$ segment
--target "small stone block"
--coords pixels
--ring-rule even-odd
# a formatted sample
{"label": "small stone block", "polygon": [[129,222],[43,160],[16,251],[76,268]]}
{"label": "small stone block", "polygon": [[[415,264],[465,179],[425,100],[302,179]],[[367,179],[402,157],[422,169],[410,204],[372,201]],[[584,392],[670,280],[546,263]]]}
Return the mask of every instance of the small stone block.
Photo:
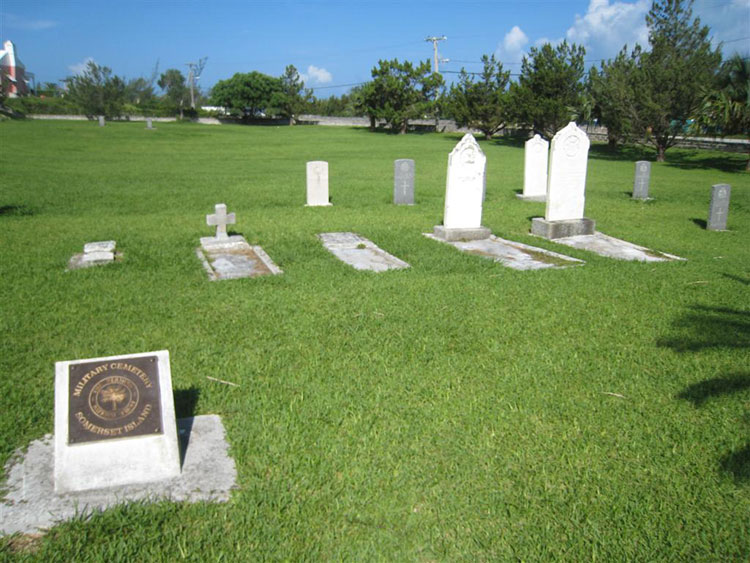
{"label": "small stone block", "polygon": [[114,252],[109,251],[96,251],[92,252],[86,252],[82,255],[81,259],[82,263],[103,263],[110,262],[114,261]]}
{"label": "small stone block", "polygon": [[524,201],[537,202],[546,202],[546,195],[532,196],[526,196],[521,193],[516,193],[516,197]]}
{"label": "small stone block", "polygon": [[117,243],[113,240],[108,241],[102,241],[87,243],[84,246],[84,253],[99,252],[114,252]]}
{"label": "small stone block", "polygon": [[532,218],[531,234],[552,240],[555,239],[581,235],[589,235],[594,233],[595,229],[595,221],[587,218],[570,220],[552,221],[548,221],[540,217]]}
{"label": "small stone block", "polygon": [[450,229],[443,226],[434,226],[434,236],[445,241],[459,241],[480,240],[489,238],[492,235],[490,229],[484,227],[474,228],[458,228]]}

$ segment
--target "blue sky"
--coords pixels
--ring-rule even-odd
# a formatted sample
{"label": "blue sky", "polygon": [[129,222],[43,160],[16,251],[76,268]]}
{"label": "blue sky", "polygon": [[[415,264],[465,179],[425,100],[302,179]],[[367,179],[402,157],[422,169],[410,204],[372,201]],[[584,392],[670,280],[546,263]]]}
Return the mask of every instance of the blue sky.
{"label": "blue sky", "polygon": [[[260,71],[278,77],[289,63],[295,65],[319,98],[348,91],[350,85],[366,81],[379,59],[424,60],[432,57],[432,44],[425,41],[426,36],[448,36],[439,45],[440,56],[451,60],[441,65],[441,71],[480,70],[480,56],[493,53],[513,72],[518,72],[523,54],[539,43],[567,39],[586,46],[588,62],[613,57],[624,44],[646,43],[645,15],[652,3],[648,0],[411,1],[370,1],[358,0],[206,2],[201,1],[31,0],[0,0],[0,39],[14,41],[18,55],[38,82],[58,81],[76,72],[90,59],[111,68],[115,74],[128,78],[149,77],[158,59],[160,71],[175,67],[187,74],[185,63],[209,57],[199,83],[205,89],[237,72]],[[724,42],[724,54],[750,53],[750,0],[696,0],[692,12],[711,28],[713,39]],[[445,73],[449,81],[456,75]]]}

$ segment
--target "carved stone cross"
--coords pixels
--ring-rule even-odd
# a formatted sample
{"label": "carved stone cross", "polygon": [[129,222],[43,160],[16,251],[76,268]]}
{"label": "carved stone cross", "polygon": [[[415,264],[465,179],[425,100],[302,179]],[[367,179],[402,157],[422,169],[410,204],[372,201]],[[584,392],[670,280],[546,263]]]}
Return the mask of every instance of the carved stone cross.
{"label": "carved stone cross", "polygon": [[215,213],[206,216],[207,225],[212,226],[216,226],[216,232],[215,239],[224,239],[228,238],[226,227],[229,224],[235,224],[236,221],[234,212],[227,214],[227,209],[226,204],[215,204]]}

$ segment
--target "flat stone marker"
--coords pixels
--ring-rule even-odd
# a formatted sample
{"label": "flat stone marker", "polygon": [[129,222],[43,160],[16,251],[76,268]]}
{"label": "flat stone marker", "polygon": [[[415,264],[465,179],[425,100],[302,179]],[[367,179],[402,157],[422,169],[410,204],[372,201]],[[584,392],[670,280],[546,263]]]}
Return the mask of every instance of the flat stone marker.
{"label": "flat stone marker", "polygon": [[116,241],[111,240],[109,241],[103,241],[87,243],[84,246],[83,253],[76,254],[68,261],[68,269],[71,270],[107,264],[121,258],[121,253],[115,252]]}
{"label": "flat stone marker", "polygon": [[482,227],[482,209],[485,192],[486,157],[473,136],[468,132],[449,154],[447,176],[443,225],[434,226],[434,234],[437,238],[448,241],[457,240],[475,240],[488,238],[491,234],[489,229]]}
{"label": "flat stone marker", "polygon": [[590,142],[587,136],[573,121],[555,135],[551,142],[546,211],[544,219],[536,218],[532,220],[531,233],[545,238],[554,239],[566,236],[592,234],[594,230],[594,221],[585,218],[584,213],[587,159]]}
{"label": "flat stone marker", "polygon": [[105,125],[105,117],[100,115],[99,117],[98,115],[98,124],[100,127],[104,127]]}
{"label": "flat stone marker", "polygon": [[713,230],[722,231],[727,229],[727,225],[731,188],[730,184],[718,184],[712,186],[711,195],[707,225],[707,230]]}
{"label": "flat stone marker", "polygon": [[584,261],[543,249],[503,239],[492,235],[488,239],[468,241],[448,241],[442,240],[430,233],[423,233],[428,237],[451,245],[463,252],[488,258],[500,263],[505,266],[518,270],[534,270],[550,268],[558,269],[572,266],[583,265]]}
{"label": "flat stone marker", "polygon": [[242,235],[227,236],[226,225],[235,223],[235,213],[226,214],[226,204],[216,204],[216,214],[207,216],[207,225],[216,226],[216,237],[202,237],[200,241],[201,245],[196,250],[196,254],[201,261],[211,281],[273,275],[283,273],[268,255],[261,246],[251,246]]}
{"label": "flat stone marker", "polygon": [[328,173],[328,162],[324,161],[311,161],[306,163],[307,193],[307,206],[328,206],[332,205],[329,200]]}
{"label": "flat stone marker", "polygon": [[651,262],[662,262],[686,259],[677,256],[657,251],[606,235],[598,231],[590,235],[582,235],[558,238],[553,241],[577,249],[590,251],[603,256],[621,260]]}
{"label": "flat stone marker", "polygon": [[382,272],[388,270],[410,268],[409,264],[395,257],[381,249],[371,241],[361,236],[351,232],[332,232],[317,234],[325,248],[340,260],[358,270],[365,270],[377,272]]}
{"label": "flat stone marker", "polygon": [[228,237],[226,226],[229,224],[235,224],[236,220],[235,213],[231,213],[227,214],[227,208],[225,204],[215,204],[215,213],[206,216],[207,225],[212,226],[216,226],[216,232],[215,239],[227,239]]}
{"label": "flat stone marker", "polygon": [[220,417],[214,414],[176,420],[182,463],[181,476],[163,481],[61,494],[55,492],[53,475],[55,466],[53,436],[48,434],[41,439],[32,441],[24,453],[20,449],[6,465],[7,493],[0,503],[0,536],[19,532],[24,534],[39,533],[63,521],[86,516],[126,502],[167,500],[173,502],[227,502],[236,483],[237,474],[234,462],[228,453],[228,445]]}
{"label": "flat stone marker", "polygon": [[516,196],[527,201],[546,201],[546,197],[548,170],[548,164],[549,142],[536,134],[531,138],[525,142],[524,177],[523,193]]}
{"label": "flat stone marker", "polygon": [[635,164],[635,172],[632,199],[649,200],[649,186],[650,180],[651,162],[647,161],[637,161]]}
{"label": "flat stone marker", "polygon": [[394,204],[401,205],[414,205],[415,163],[413,159],[399,159],[394,161]]}
{"label": "flat stone marker", "polygon": [[56,362],[55,371],[54,490],[57,494],[166,480],[180,476],[180,458],[177,438],[168,350],[150,353]]}
{"label": "flat stone marker", "polygon": [[146,128],[150,130],[154,129],[152,121],[152,118],[148,117],[146,120]]}

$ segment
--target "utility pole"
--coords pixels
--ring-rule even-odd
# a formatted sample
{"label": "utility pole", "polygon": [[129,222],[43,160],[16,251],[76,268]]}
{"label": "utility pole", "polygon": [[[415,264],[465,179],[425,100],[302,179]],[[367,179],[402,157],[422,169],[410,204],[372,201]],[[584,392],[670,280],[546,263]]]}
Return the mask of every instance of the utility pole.
{"label": "utility pole", "polygon": [[439,37],[435,36],[429,36],[424,40],[427,42],[433,42],[433,56],[432,73],[438,73],[439,71],[438,62],[439,64],[438,49],[438,42],[443,41],[447,39],[445,35]]}
{"label": "utility pole", "polygon": [[193,62],[185,63],[189,68],[189,72],[187,80],[190,88],[191,104],[192,109],[195,109],[195,82],[199,79],[208,57],[202,57],[197,63]]}

